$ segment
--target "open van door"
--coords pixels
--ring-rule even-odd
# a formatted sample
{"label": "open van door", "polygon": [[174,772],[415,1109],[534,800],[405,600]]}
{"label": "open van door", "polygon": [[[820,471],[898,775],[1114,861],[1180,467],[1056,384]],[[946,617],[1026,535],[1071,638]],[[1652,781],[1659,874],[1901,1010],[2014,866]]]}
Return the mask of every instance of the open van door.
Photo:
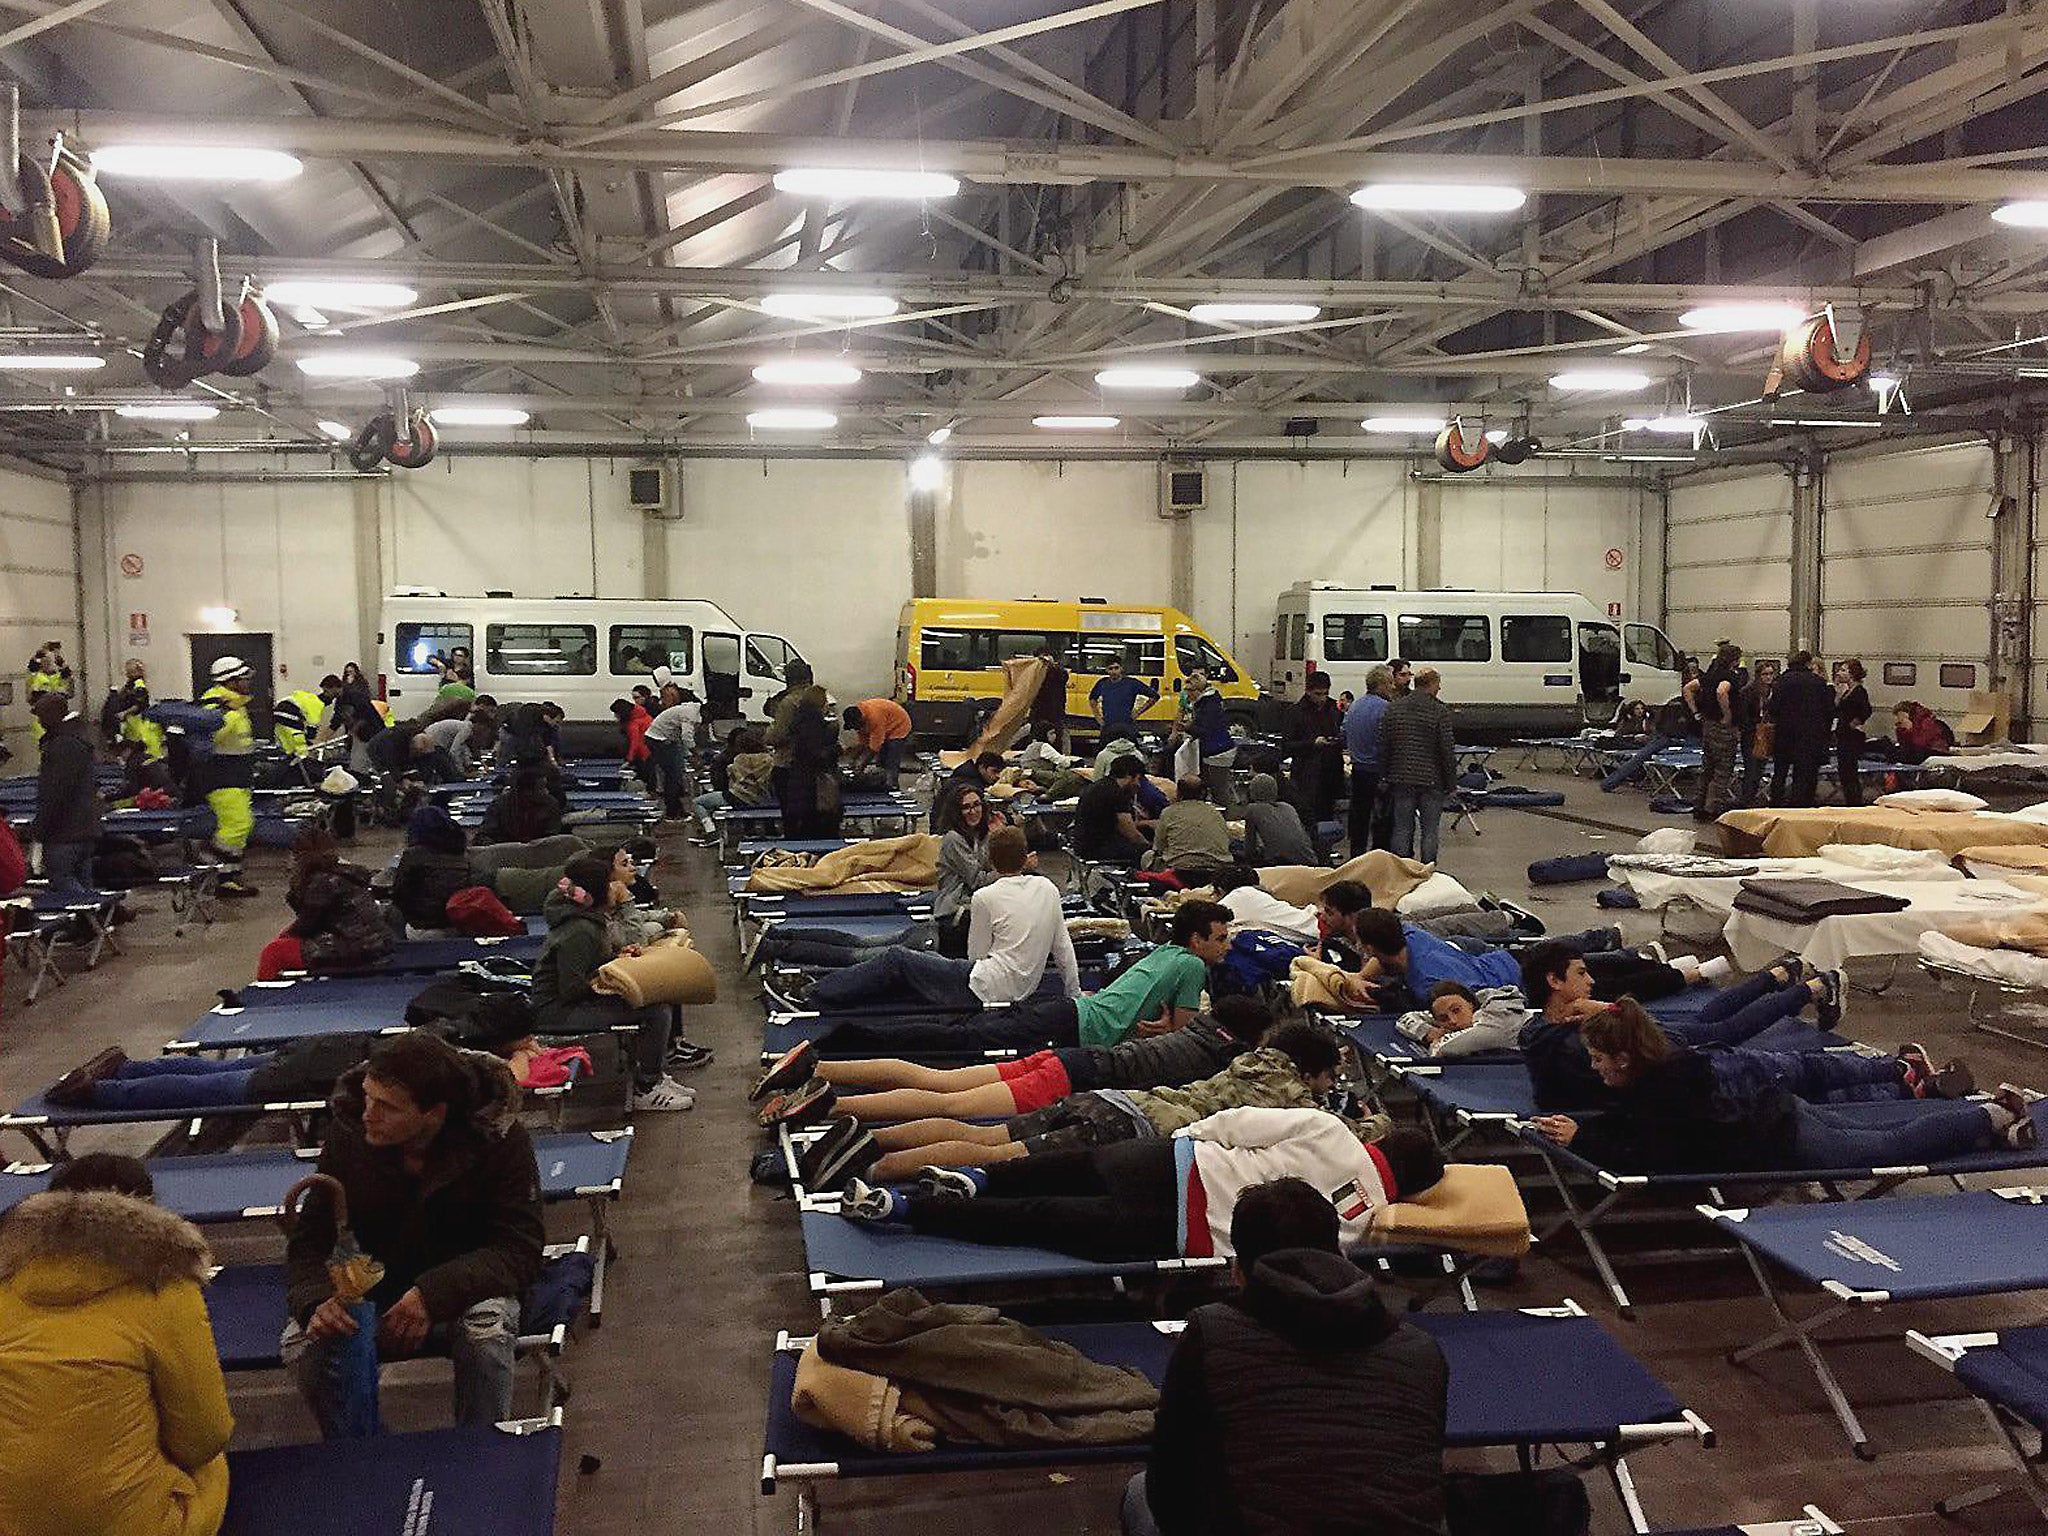
{"label": "open van door", "polygon": [[1601,623],[1580,622],[1577,627],[1579,697],[1582,717],[1590,724],[1603,724],[1613,720],[1621,705],[1622,639],[1613,626]]}
{"label": "open van door", "polygon": [[1624,666],[1620,677],[1622,698],[1658,706],[1676,696],[1681,687],[1680,660],[1677,649],[1657,626],[1645,623],[1629,623],[1623,626]]}
{"label": "open van door", "polygon": [[745,718],[751,721],[767,721],[767,700],[784,691],[788,666],[792,662],[804,660],[801,655],[785,638],[768,633],[748,632],[744,637],[740,698]]}

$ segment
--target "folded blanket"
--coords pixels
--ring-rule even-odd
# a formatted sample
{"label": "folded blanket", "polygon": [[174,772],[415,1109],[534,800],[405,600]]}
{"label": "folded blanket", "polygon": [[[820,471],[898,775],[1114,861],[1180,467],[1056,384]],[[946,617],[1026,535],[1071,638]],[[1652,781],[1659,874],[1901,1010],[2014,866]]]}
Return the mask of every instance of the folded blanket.
{"label": "folded blanket", "polygon": [[1329,885],[1341,880],[1355,881],[1368,887],[1375,906],[1391,908],[1430,876],[1434,866],[1398,857],[1383,850],[1369,850],[1335,869],[1313,866],[1274,866],[1258,871],[1261,888],[1295,906],[1311,905]]}
{"label": "folded blanket", "polygon": [[1292,1000],[1297,1008],[1317,1007],[1340,1011],[1358,1011],[1358,1006],[1345,999],[1338,990],[1338,980],[1350,974],[1342,968],[1308,955],[1294,957],[1290,967],[1289,984]]}
{"label": "folded blanket", "polygon": [[1616,870],[1638,870],[1678,877],[1699,878],[1739,878],[1759,874],[1760,867],[1757,863],[1723,859],[1705,855],[1630,853],[1608,856],[1607,865]]}
{"label": "folded blanket", "polygon": [[1494,1257],[1517,1257],[1528,1252],[1532,1241],[1528,1216],[1511,1170],[1500,1164],[1447,1164],[1441,1182],[1419,1196],[1379,1208],[1372,1216],[1370,1232],[1374,1244],[1421,1243]]}
{"label": "folded blanket", "polygon": [[928,888],[937,885],[939,838],[927,834],[912,834],[900,837],[867,840],[828,852],[807,867],[755,868],[747,879],[747,890],[757,892],[809,892],[832,891],[855,894],[903,892]]}
{"label": "folded blanket", "polygon": [[688,933],[676,933],[648,944],[639,956],[619,955],[599,968],[592,981],[592,991],[618,996],[635,1008],[659,1003],[700,1004],[715,1001],[717,993],[716,975],[707,959],[691,945]]}
{"label": "folded blanket", "polygon": [[1865,890],[1824,879],[1804,878],[1768,879],[1744,879],[1732,905],[1737,909],[1800,924],[1813,924],[1826,917],[1896,912],[1907,909],[1911,903],[1903,898]]}
{"label": "folded blanket", "polygon": [[2048,912],[2016,912],[1944,925],[1939,932],[1959,943],[1979,948],[2013,950],[2048,957]]}
{"label": "folded blanket", "polygon": [[2048,873],[2048,848],[2025,846],[1999,847],[1966,847],[1955,855],[1953,862],[1960,867],[1978,864],[2031,873]]}
{"label": "folded blanket", "polygon": [[806,1344],[799,1359],[790,1407],[798,1419],[817,1428],[839,1431],[868,1449],[897,1452],[923,1452],[935,1449],[938,1437],[932,1425],[903,1411],[901,1389],[886,1378],[824,1361],[814,1340]]}

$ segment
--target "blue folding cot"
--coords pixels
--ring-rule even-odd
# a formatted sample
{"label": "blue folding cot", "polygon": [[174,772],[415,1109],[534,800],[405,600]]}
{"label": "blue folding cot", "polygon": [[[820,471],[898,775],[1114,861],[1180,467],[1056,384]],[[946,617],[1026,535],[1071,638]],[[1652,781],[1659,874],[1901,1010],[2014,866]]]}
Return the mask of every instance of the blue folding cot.
{"label": "blue folding cot", "polygon": [[[1454,1448],[1513,1447],[1531,1461],[1545,1445],[1587,1446],[1608,1470],[1633,1532],[1649,1530],[1625,1457],[1647,1445],[1684,1439],[1711,1448],[1714,1431],[1581,1308],[1567,1301],[1562,1307],[1414,1316],[1410,1319],[1436,1337],[1447,1362],[1446,1444]],[[797,1484],[804,1527],[816,1528],[815,1484],[831,1480],[1143,1460],[1149,1448],[1144,1443],[1026,1450],[950,1444],[927,1453],[899,1454],[869,1450],[844,1436],[804,1424],[790,1408],[798,1356],[805,1341],[779,1335],[770,1380],[761,1487],[765,1495],[785,1481]],[[1156,1383],[1162,1380],[1181,1324],[1120,1321],[1043,1329],[1100,1363],[1136,1368]]]}
{"label": "blue folding cot", "polygon": [[229,1454],[229,1498],[220,1536],[362,1536],[369,1532],[432,1531],[434,1536],[550,1536],[554,1528],[562,1420],[558,1409],[546,1417],[485,1427],[464,1427],[235,1452]]}
{"label": "blue folding cot", "polygon": [[[1907,1343],[1914,1351],[1952,1373],[1984,1407],[2022,1479],[2019,1487],[2048,1519],[2048,1479],[2043,1476],[2042,1462],[2048,1454],[2048,1326],[2036,1326],[1946,1335],[1907,1332]],[[1997,1497],[2009,1490],[1996,1482],[1944,1497],[1933,1506],[1944,1517]],[[2029,1450],[2022,1436],[2034,1435],[2037,1448]]]}
{"label": "blue folding cot", "polygon": [[44,1160],[59,1161],[69,1156],[70,1133],[81,1127],[190,1122],[195,1129],[201,1122],[216,1119],[255,1120],[274,1113],[288,1116],[294,1145],[307,1145],[311,1138],[311,1118],[326,1108],[325,1099],[137,1110],[74,1108],[51,1104],[40,1091],[0,1116],[0,1130],[13,1130],[21,1134]]}
{"label": "blue folding cot", "polygon": [[[1702,1204],[1699,1211],[1737,1241],[1778,1327],[1729,1356],[1737,1364],[1774,1350],[1796,1346],[1812,1370],[1859,1458],[1871,1459],[1870,1441],[1821,1349],[1819,1333],[1848,1313],[1871,1310],[1890,1303],[1939,1300],[2048,1288],[2048,1188],[2019,1187],[1876,1201],[1745,1209]],[[1771,1276],[1774,1268],[1822,1291],[1827,1299],[1819,1311],[1802,1319],[1793,1318]]]}
{"label": "blue folding cot", "polygon": [[395,1033],[407,1028],[404,1009],[423,987],[420,976],[399,974],[380,976],[320,976],[247,984],[235,991],[236,1002],[219,1004],[163,1047],[166,1055],[239,1050],[265,1050],[324,1035]]}
{"label": "blue folding cot", "polygon": [[[850,793],[843,796],[840,813],[841,825],[875,835],[886,827],[907,830],[923,822],[928,812],[913,797],[899,793]],[[781,808],[777,804],[750,807],[726,806],[714,812],[721,848],[727,855],[749,834],[759,837],[781,829]]]}
{"label": "blue folding cot", "polygon": [[771,838],[741,840],[731,851],[730,862],[750,867],[763,853],[788,852],[821,855],[854,845],[864,839],[841,837],[806,838]]}

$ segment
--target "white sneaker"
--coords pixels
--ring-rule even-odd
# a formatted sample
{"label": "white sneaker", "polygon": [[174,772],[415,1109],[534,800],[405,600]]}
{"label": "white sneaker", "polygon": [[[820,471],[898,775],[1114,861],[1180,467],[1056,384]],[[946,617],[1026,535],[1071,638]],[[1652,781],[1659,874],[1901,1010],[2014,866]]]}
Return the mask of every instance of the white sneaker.
{"label": "white sneaker", "polygon": [[663,1112],[692,1110],[697,1098],[692,1090],[664,1075],[649,1090],[634,1093],[631,1106],[634,1111]]}
{"label": "white sneaker", "polygon": [[1701,979],[1718,985],[1733,975],[1733,965],[1727,956],[1716,956],[1698,965]]}

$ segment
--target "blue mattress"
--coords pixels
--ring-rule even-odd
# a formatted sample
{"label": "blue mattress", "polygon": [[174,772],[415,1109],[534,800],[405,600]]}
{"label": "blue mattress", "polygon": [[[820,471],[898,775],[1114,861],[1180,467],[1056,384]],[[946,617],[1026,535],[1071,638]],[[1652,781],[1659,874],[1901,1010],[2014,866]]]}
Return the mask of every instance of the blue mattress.
{"label": "blue mattress", "polygon": [[[457,1428],[230,1453],[229,1499],[221,1536],[375,1536],[430,1528],[433,1536],[546,1536],[553,1531],[562,1432],[553,1426],[518,1435],[493,1428]],[[422,1512],[431,1506],[430,1527]]]}
{"label": "blue mattress", "polygon": [[1528,1073],[1522,1063],[1465,1065],[1453,1061],[1432,1072],[1403,1073],[1403,1082],[1423,1101],[1440,1112],[1454,1113],[1467,1120],[1491,1120],[1526,1119],[1537,1113]]}
{"label": "blue mattress", "polygon": [[315,1111],[325,1108],[325,1099],[258,1104],[189,1106],[184,1108],[128,1109],[71,1108],[52,1104],[39,1091],[0,1117],[0,1128],[28,1129],[100,1125],[161,1123],[190,1119],[252,1117],[288,1111]]}
{"label": "blue mattress", "polygon": [[838,1280],[879,1280],[884,1286],[985,1284],[1013,1280],[1048,1280],[1148,1274],[1160,1269],[1160,1261],[1150,1259],[1121,1263],[1092,1262],[1040,1248],[983,1246],[956,1239],[915,1233],[906,1227],[850,1221],[833,1212],[805,1211],[800,1216],[807,1270]]}
{"label": "blue mattress", "polygon": [[1775,1206],[1716,1215],[1716,1224],[1764,1257],[1813,1285],[1835,1282],[1857,1292],[1884,1292],[1893,1300],[1939,1299],[2048,1288],[2048,1205],[2003,1198],[1988,1190],[1920,1197],[1817,1205]]}
{"label": "blue mattress", "polygon": [[545,925],[541,919],[528,917],[526,934],[503,937],[460,937],[400,941],[389,954],[362,973],[367,975],[436,973],[455,969],[465,961],[490,958],[529,961],[538,955],[545,940]]}
{"label": "blue mattress", "polygon": [[2001,1330],[1994,1346],[1968,1348],[1954,1366],[1956,1377],[1975,1395],[2004,1407],[2038,1429],[2048,1431],[2048,1325]]}
{"label": "blue mattress", "polygon": [[830,913],[806,913],[781,919],[770,930],[780,945],[801,941],[829,944],[838,937],[867,947],[880,948],[909,942],[922,922],[930,921],[904,911],[842,912],[835,908]]}

